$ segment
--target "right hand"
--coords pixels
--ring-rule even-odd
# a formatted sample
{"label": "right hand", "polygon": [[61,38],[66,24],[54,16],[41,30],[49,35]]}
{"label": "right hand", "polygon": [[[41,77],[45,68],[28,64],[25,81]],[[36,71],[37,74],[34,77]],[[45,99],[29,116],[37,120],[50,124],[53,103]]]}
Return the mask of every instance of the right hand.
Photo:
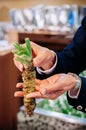
{"label": "right hand", "polygon": [[[54,65],[55,59],[55,53],[54,53],[50,50],[49,49],[36,44],[33,42],[29,42],[31,43],[33,58],[33,66],[36,67],[40,67],[44,70],[48,70],[49,69]],[[23,71],[23,66],[20,62],[15,60],[16,55],[14,55],[14,58],[13,58],[15,66],[21,71]]]}
{"label": "right hand", "polygon": [[[27,94],[27,98],[41,98],[52,99],[52,100],[56,99],[60,96],[66,92],[71,90],[74,89],[74,88],[76,84],[76,79],[71,75],[63,73],[59,73],[61,74],[57,74],[43,80],[40,80],[36,79],[35,81],[36,85],[35,86],[35,92],[32,92]],[[14,94],[15,97],[22,97],[24,96],[24,92],[22,91],[16,91]],[[22,88],[23,87],[23,83],[19,83],[15,86],[18,88]]]}

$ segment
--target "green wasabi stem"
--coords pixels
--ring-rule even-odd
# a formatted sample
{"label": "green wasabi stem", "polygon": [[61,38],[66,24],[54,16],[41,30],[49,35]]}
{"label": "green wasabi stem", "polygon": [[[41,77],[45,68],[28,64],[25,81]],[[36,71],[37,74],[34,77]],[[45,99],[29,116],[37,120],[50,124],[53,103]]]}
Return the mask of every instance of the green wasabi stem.
{"label": "green wasabi stem", "polygon": [[35,83],[36,73],[35,69],[32,64],[32,50],[30,44],[30,40],[27,38],[25,38],[25,44],[21,44],[17,43],[14,44],[14,48],[13,52],[16,56],[16,60],[20,61],[23,65],[24,67],[22,74],[23,87],[22,89],[24,93],[24,104],[27,114],[31,115],[29,116],[33,115],[33,112],[36,106],[35,98],[30,98],[28,99],[26,98],[27,94],[28,94],[35,91]]}
{"label": "green wasabi stem", "polygon": [[16,53],[16,60],[21,61],[19,62],[23,63],[24,67],[27,68],[28,68],[28,64],[32,61],[32,50],[30,45],[30,41],[29,38],[25,38],[25,45],[17,43],[18,42],[14,43],[14,50],[12,51],[15,55]]}

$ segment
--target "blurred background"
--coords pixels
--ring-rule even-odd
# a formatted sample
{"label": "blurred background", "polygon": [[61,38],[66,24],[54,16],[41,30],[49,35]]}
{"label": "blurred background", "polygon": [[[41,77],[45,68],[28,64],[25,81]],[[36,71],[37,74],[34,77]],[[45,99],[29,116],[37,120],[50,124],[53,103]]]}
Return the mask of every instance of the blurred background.
{"label": "blurred background", "polygon": [[[55,51],[61,51],[64,47],[70,43],[77,29],[80,25],[81,24],[81,20],[86,16],[86,0],[69,0],[49,0],[51,1],[45,0],[10,0],[0,0],[0,130],[55,130],[86,130],[86,115],[73,109],[68,104],[64,93],[58,100],[53,101],[47,100],[43,100],[37,101],[38,103],[35,113],[33,117],[28,117],[25,113],[23,105],[23,99],[21,98],[16,98],[14,97],[14,93],[17,89],[16,88],[16,83],[22,81],[21,77],[21,73],[18,70],[14,65],[13,60],[12,47],[13,49],[13,43],[17,41],[18,42],[23,44],[24,43],[24,39],[25,37],[29,37],[32,41],[37,43],[38,44],[49,48]],[[86,70],[79,75],[86,76]],[[52,113],[52,112],[56,112],[57,113]],[[68,120],[71,119],[70,121]]]}

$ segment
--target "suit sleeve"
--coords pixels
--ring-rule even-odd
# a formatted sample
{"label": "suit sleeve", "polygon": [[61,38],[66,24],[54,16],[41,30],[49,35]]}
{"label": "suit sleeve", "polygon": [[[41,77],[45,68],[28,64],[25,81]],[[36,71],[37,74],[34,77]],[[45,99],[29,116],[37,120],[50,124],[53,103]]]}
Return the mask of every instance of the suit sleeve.
{"label": "suit sleeve", "polygon": [[[85,17],[82,22],[82,24],[80,28],[79,28],[75,34],[75,35],[72,41],[62,52],[58,53],[57,52],[58,59],[58,63],[56,69],[53,73],[59,73],[63,72],[66,73],[70,72],[78,74],[85,70],[86,70],[86,17]],[[67,92],[67,97],[69,104],[73,106],[76,109],[80,110],[84,112],[86,112],[86,99],[85,101],[86,97],[86,79],[85,77],[81,77],[82,85],[81,84],[81,89],[79,95],[77,99],[70,98],[68,95],[68,94]]]}
{"label": "suit sleeve", "polygon": [[74,73],[78,74],[84,70],[86,69],[86,16],[85,19],[83,19],[81,27],[79,28],[75,34],[73,39],[71,43],[67,46],[66,45],[66,49],[65,47],[64,50],[58,53],[57,52],[58,61],[55,71],[52,73],[57,73],[61,72],[59,73],[63,72],[66,73],[70,72],[74,72]]}
{"label": "suit sleeve", "polygon": [[86,112],[86,99],[85,101],[86,97],[86,78],[82,77],[81,76],[82,84],[81,89],[79,95],[77,99],[73,99],[68,96],[68,92],[67,95],[68,103],[74,107],[74,108],[84,112],[85,114]]}

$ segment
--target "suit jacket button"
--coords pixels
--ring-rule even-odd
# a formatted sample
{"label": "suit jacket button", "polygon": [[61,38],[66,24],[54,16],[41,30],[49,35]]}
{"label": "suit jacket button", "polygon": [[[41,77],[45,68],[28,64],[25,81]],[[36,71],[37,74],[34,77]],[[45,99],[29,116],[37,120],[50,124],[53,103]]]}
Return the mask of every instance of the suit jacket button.
{"label": "suit jacket button", "polygon": [[77,105],[77,110],[82,110],[82,106],[80,104],[78,107]]}

